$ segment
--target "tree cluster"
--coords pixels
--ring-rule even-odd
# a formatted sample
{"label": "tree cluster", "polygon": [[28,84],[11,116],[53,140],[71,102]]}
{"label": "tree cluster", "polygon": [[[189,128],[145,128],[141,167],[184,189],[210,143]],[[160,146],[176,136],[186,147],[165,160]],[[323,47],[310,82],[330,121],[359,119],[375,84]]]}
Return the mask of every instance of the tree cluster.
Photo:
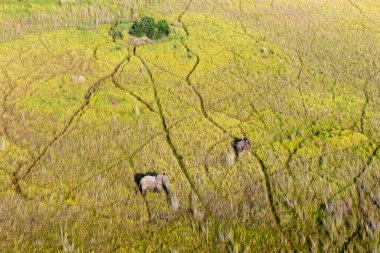
{"label": "tree cluster", "polygon": [[146,36],[151,39],[159,39],[165,36],[168,36],[170,32],[170,28],[168,22],[165,20],[161,20],[157,22],[155,22],[154,18],[150,17],[143,17],[139,22],[137,21],[133,22],[131,29],[129,30],[129,34],[133,36],[140,37]]}

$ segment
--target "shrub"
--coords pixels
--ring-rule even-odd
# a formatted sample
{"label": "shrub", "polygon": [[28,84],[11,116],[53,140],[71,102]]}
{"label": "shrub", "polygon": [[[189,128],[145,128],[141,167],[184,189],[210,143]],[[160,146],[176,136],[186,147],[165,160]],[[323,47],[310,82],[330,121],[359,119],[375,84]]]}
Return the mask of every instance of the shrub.
{"label": "shrub", "polygon": [[150,17],[143,17],[141,21],[140,21],[142,25],[143,32],[145,32],[148,37],[151,38],[155,38],[157,34],[157,29],[156,24],[154,19]]}
{"label": "shrub", "polygon": [[130,34],[137,37],[142,37],[144,34],[143,27],[142,29],[142,24],[140,22],[134,21],[130,30],[129,29],[129,34]]}
{"label": "shrub", "polygon": [[129,30],[129,34],[138,37],[146,36],[151,39],[159,39],[164,36],[168,36],[170,32],[169,23],[165,20],[160,20],[157,24],[154,19],[155,18],[149,17],[143,17],[140,22],[133,22],[131,29]]}
{"label": "shrub", "polygon": [[159,36],[168,36],[170,32],[170,30],[168,22],[165,20],[160,20],[157,24],[158,32]]}
{"label": "shrub", "polygon": [[121,29],[119,29],[116,25],[114,28],[113,26],[110,30],[110,34],[115,42],[116,39],[121,39],[125,36],[124,35]]}

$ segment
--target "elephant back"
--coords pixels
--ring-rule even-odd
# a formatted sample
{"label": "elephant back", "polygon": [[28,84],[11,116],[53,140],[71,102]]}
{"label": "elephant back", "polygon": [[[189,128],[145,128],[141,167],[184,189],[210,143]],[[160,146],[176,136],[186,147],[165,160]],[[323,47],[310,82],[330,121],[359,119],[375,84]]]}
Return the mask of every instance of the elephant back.
{"label": "elephant back", "polygon": [[156,178],[153,176],[151,176],[147,175],[149,176],[145,176],[141,179],[140,184],[140,186],[142,186],[146,188],[154,188],[156,184]]}

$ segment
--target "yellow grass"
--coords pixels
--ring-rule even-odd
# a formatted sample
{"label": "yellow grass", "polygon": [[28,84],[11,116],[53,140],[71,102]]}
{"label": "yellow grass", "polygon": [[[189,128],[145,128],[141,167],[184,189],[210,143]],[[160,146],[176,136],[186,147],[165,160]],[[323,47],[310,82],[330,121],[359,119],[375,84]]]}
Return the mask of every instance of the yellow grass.
{"label": "yellow grass", "polygon": [[[20,37],[7,35],[2,38],[11,40],[0,44],[0,248],[5,252],[224,252],[330,251],[377,252],[380,244],[379,220],[380,114],[378,58],[380,50],[379,21],[380,7],[373,1],[225,1],[196,0],[190,1],[126,1],[67,3],[33,1],[31,8],[5,1],[5,10],[14,10],[14,14],[2,13],[0,27],[7,28],[7,24],[20,24]],[[129,21],[132,8],[142,16],[148,15],[169,20],[172,30],[170,37],[134,49],[129,36],[114,41],[108,32],[116,19]],[[136,173],[167,173],[171,179],[173,195],[169,198],[163,193],[149,192],[144,199],[135,181]],[[249,136],[253,148],[234,158],[231,143],[235,137]],[[27,16],[25,8],[29,8],[32,19],[42,17],[47,26],[40,33],[19,22]],[[95,10],[94,14],[80,15],[83,10]],[[95,20],[100,12],[105,15],[101,23]],[[70,14],[57,23],[49,21]],[[76,76],[84,76],[78,83]]]}

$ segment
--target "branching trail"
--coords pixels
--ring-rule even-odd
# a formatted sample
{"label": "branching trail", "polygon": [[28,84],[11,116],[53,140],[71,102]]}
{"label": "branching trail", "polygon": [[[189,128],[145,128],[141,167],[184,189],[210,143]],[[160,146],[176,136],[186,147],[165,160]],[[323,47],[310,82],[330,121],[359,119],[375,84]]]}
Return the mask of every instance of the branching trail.
{"label": "branching trail", "polygon": [[[116,162],[115,162],[106,168],[97,173],[94,174],[84,179],[79,183],[72,187],[64,194],[63,201],[59,204],[55,210],[55,212],[54,216],[57,214],[59,209],[64,205],[65,201],[69,199],[70,198],[74,198],[74,195],[76,191],[90,182],[95,178],[103,175],[110,172],[115,168],[120,165],[124,162],[128,160],[131,165],[131,167],[134,167],[133,164],[132,160],[135,155],[139,152],[147,145],[157,138],[164,134],[165,133],[159,132],[151,136],[147,141],[130,153],[130,155],[125,157],[124,155],[119,157]],[[149,218],[150,220],[151,215],[147,201],[144,199],[145,204],[147,212]],[[92,211],[96,212],[99,210],[94,210]],[[115,204],[115,201],[111,202]]]}
{"label": "branching trail", "polygon": [[[307,141],[314,137],[313,133],[308,135],[306,135],[297,145],[291,152],[289,150],[289,155],[287,159],[285,164],[285,168],[288,172],[290,176],[294,179],[294,175],[290,168],[290,165],[293,160],[294,157],[298,152],[304,145]],[[311,126],[310,127],[311,129]]]}
{"label": "branching trail", "polygon": [[344,189],[348,189],[350,186],[355,185],[357,189],[363,191],[369,198],[374,205],[379,209],[380,209],[380,201],[375,194],[374,194],[369,190],[367,188],[364,183],[360,181],[360,179],[366,172],[370,167],[374,160],[380,150],[380,144],[377,144],[377,145],[368,159],[366,163],[356,176],[354,178],[352,183]]}
{"label": "branching trail", "polygon": [[362,191],[369,199],[373,204],[375,206],[380,210],[380,199],[369,189],[368,188],[363,182],[361,182],[357,184],[357,189]]}
{"label": "branching trail", "polygon": [[[380,209],[380,204],[378,200],[379,199],[375,199],[371,192],[366,191],[365,187],[361,184],[360,179],[364,173],[368,170],[380,149],[380,144],[378,144],[369,157],[363,167],[353,179],[353,180],[341,189],[339,190],[325,201],[326,203],[330,203],[338,196],[345,192],[352,187],[355,186],[358,192],[361,190],[370,197],[372,203]],[[317,213],[323,210],[324,208],[324,204],[321,204],[315,213]]]}
{"label": "branching trail", "polygon": [[[200,201],[204,204],[204,200],[203,200],[202,196],[197,188],[195,183],[193,179],[192,179],[184,162],[182,157],[179,153],[173,142],[171,137],[169,128],[166,121],[165,115],[164,115],[162,106],[160,98],[158,94],[155,82],[154,76],[149,67],[143,58],[139,56],[135,56],[138,57],[146,69],[151,82],[153,86],[155,98],[159,111],[158,110],[161,120],[163,129],[165,133],[167,143],[176,159],[179,166],[181,170],[185,176],[191,187],[193,192],[196,194]],[[204,206],[208,212],[208,206],[204,205]]]}
{"label": "branching trail", "polygon": [[222,195],[222,191],[218,185],[213,179],[210,174],[208,162],[208,158],[211,152],[216,146],[229,140],[231,138],[229,137],[225,138],[224,138],[218,141],[212,145],[207,149],[206,154],[203,165],[204,169],[205,167],[205,172],[208,179],[211,183],[213,187],[218,194]]}
{"label": "branching trail", "polygon": [[[251,152],[257,160],[259,164],[264,177],[265,184],[268,201],[270,207],[271,213],[275,221],[276,227],[286,240],[292,252],[294,248],[292,241],[288,239],[284,232],[278,215],[274,203],[273,196],[269,178],[265,165],[261,158],[258,156],[256,152]],[[195,64],[186,77],[186,81],[193,91],[197,96],[200,102],[200,105],[203,116],[211,123],[225,134],[233,138],[233,136],[224,128],[216,122],[210,117],[205,109],[204,103],[204,99],[200,93],[194,86],[191,81],[191,77],[194,72],[197,68],[200,62],[200,58],[199,55],[192,51],[185,42],[183,37],[181,43],[188,53],[190,53],[196,56],[196,62]],[[193,0],[190,0],[186,10],[178,17],[178,22],[181,23],[187,37],[191,35],[190,34],[186,25],[183,21],[182,18],[188,11]]]}
{"label": "branching trail", "polygon": [[358,201],[358,203],[356,205],[359,212],[362,217],[362,219],[358,221],[358,223],[356,226],[356,228],[351,234],[344,242],[341,247],[339,251],[336,252],[344,253],[342,252],[347,252],[348,250],[349,245],[351,244],[356,237],[362,236],[363,232],[363,227],[367,225],[363,225],[368,222],[368,216],[364,210],[363,208],[363,204],[361,195],[360,191],[359,186],[356,186],[356,190]]}
{"label": "branching trail", "polygon": [[93,95],[104,81],[110,78],[115,75],[123,64],[127,61],[129,57],[125,57],[114,69],[113,72],[101,78],[94,83],[88,90],[85,96],[84,95],[84,100],[82,104],[72,115],[67,123],[64,127],[42,150],[33,162],[29,165],[24,173],[20,175],[21,168],[14,173],[14,178],[13,183],[16,187],[17,190],[19,187],[18,183],[26,177],[36,165],[44,156],[51,146],[61,138],[68,130],[75,121],[82,113],[89,104],[90,100]]}
{"label": "branching trail", "polygon": [[371,165],[373,161],[380,149],[380,144],[377,144],[375,148],[370,156],[367,161],[367,162],[359,172],[354,178],[353,183],[357,183],[360,178],[368,169]]}
{"label": "branching trail", "polygon": [[11,96],[14,91],[16,87],[16,85],[8,85],[9,89],[2,92],[3,94],[2,110],[0,116],[0,134],[6,135],[4,136],[13,143],[22,148],[28,151],[31,156],[33,156],[32,152],[27,148],[23,146],[9,133],[9,129],[8,124],[6,118],[6,114],[11,114],[8,104],[9,97]]}
{"label": "branching trail", "polygon": [[121,86],[119,82],[118,82],[114,76],[112,76],[112,81],[115,86],[119,89],[125,92],[126,92],[132,96],[142,104],[149,110],[152,112],[157,113],[157,111],[147,102],[142,98],[133,92]]}
{"label": "branching trail", "polygon": [[362,16],[362,17],[368,21],[371,21],[372,23],[372,19],[366,15],[364,11],[353,1],[351,0],[347,0],[357,11],[358,9],[358,11]]}
{"label": "branching trail", "polygon": [[344,242],[341,247],[341,249],[337,252],[344,253],[342,252],[347,252],[349,246],[353,241],[356,237],[362,236],[363,230],[364,224],[368,222],[368,216],[364,210],[363,208],[363,204],[361,195],[360,190],[358,186],[356,186],[356,191],[358,198],[357,208],[362,218],[356,226],[356,228],[351,234]]}
{"label": "branching trail", "polygon": [[[204,100],[200,92],[196,89],[192,83],[191,78],[191,77],[197,68],[200,62],[200,58],[199,55],[192,51],[184,41],[184,38],[182,38],[181,41],[182,46],[187,50],[187,52],[195,56],[196,58],[196,62],[185,78],[185,80],[192,90],[195,93],[199,100],[200,104],[201,111],[206,120],[207,120],[213,125],[219,129],[224,133],[227,134],[227,130],[215,121],[212,118],[207,112],[205,108],[204,101]],[[184,12],[177,18],[178,22],[181,23],[182,27],[186,34],[186,38],[190,36],[190,34],[187,27],[183,21],[182,18],[187,12],[191,6],[192,0],[190,0],[188,5]]]}
{"label": "branching trail", "polygon": [[293,243],[291,239],[289,239],[285,233],[281,224],[281,221],[275,207],[274,202],[273,195],[270,183],[270,179],[265,165],[263,161],[257,154],[254,150],[252,153],[258,162],[260,166],[260,168],[264,176],[264,180],[265,184],[266,192],[267,197],[271,213],[275,222],[276,226],[278,230],[282,235],[285,239],[291,251],[295,251],[295,248]]}
{"label": "branching trail", "polygon": [[369,76],[367,80],[365,82],[363,88],[363,92],[365,99],[364,104],[361,110],[360,123],[360,132],[365,135],[365,123],[367,115],[367,108],[371,98],[370,95],[368,88],[369,83],[380,73],[380,71],[377,71],[377,72]]}
{"label": "branching trail", "polygon": [[348,251],[348,247],[351,243],[355,237],[359,236],[362,230],[362,228],[359,224],[358,226],[355,230],[347,239],[342,246],[341,250],[338,251],[341,253],[343,253]]}

